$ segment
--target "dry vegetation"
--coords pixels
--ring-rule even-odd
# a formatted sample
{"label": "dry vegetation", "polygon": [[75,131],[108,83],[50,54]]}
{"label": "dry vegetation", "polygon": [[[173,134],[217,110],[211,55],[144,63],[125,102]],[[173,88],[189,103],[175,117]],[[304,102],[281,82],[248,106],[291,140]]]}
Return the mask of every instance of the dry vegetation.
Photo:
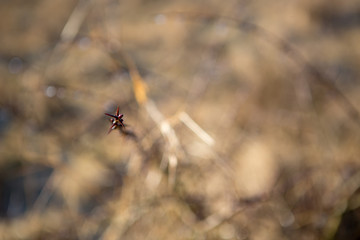
{"label": "dry vegetation", "polygon": [[[360,121],[358,113],[360,109],[360,46],[360,7],[357,1],[285,1],[146,1],[78,0],[30,1],[19,0],[0,2],[0,87],[0,239],[312,239],[360,239],[360,216]],[[104,112],[113,113],[118,105],[124,116],[127,132],[113,131],[107,135],[110,124]]]}

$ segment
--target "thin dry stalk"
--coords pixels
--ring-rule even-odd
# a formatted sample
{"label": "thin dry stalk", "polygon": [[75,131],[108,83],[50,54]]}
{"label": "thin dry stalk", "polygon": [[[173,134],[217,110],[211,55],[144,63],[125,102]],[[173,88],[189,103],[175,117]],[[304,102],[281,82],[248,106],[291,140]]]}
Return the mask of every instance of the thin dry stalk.
{"label": "thin dry stalk", "polygon": [[[153,101],[148,98],[147,93],[147,87],[138,71],[136,66],[130,57],[125,54],[124,53],[124,57],[130,71],[130,75],[133,83],[133,88],[136,100],[139,105],[144,106],[147,113],[156,124],[167,143],[167,148],[166,152],[169,169],[169,177],[168,181],[170,186],[171,190],[174,186],[176,178],[176,170],[178,163],[178,159],[176,153],[180,147],[179,141],[174,130],[169,122],[158,109],[156,105]],[[163,166],[165,164],[160,164]]]}
{"label": "thin dry stalk", "polygon": [[66,23],[60,35],[60,39],[65,42],[69,42],[73,41],[79,31],[80,28],[88,12],[89,7],[92,2],[92,0],[79,0],[78,3],[71,14]]}
{"label": "thin dry stalk", "polygon": [[215,144],[215,140],[206,132],[185,112],[181,112],[179,115],[179,119],[191,130],[203,141],[208,145],[211,147],[212,146]]}

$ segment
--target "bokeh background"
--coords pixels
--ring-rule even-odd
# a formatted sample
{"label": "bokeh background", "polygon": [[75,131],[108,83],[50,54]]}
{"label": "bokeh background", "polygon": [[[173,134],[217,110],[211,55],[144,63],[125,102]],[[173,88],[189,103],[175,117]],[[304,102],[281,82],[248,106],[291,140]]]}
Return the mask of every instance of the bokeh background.
{"label": "bokeh background", "polygon": [[[0,1],[0,239],[292,239],[360,239],[360,233],[360,128],[359,114],[360,102],[360,6],[357,0],[311,1],[262,0],[250,1],[202,1],[155,1],[71,0],[34,0]],[[103,112],[114,113],[119,105],[127,128],[107,133],[111,124]]]}

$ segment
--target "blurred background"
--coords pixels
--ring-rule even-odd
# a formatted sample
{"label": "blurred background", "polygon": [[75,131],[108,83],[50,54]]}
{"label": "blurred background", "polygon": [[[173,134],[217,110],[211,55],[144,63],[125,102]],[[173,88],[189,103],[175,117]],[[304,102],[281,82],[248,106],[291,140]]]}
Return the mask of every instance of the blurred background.
{"label": "blurred background", "polygon": [[[360,87],[360,6],[357,0],[311,1],[262,0],[250,1],[185,1],[41,0],[29,1],[0,1],[0,239],[313,239],[360,239],[360,233],[360,117]],[[105,113],[114,114],[118,106],[123,116],[126,129],[116,129],[107,134],[111,124]]]}

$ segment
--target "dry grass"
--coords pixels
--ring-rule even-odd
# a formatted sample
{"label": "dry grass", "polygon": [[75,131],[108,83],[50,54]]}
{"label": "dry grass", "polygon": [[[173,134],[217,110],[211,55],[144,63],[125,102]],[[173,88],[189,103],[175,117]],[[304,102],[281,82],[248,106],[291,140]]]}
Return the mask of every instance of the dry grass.
{"label": "dry grass", "polygon": [[[0,76],[0,194],[1,200],[0,239],[317,239],[355,239],[359,238],[360,137],[359,104],[360,23],[358,17],[360,10],[356,1],[336,1],[330,5],[325,1],[261,1],[153,1],[50,1],[38,0],[31,3],[24,1],[9,1],[1,3]],[[103,112],[114,112],[118,105],[124,116],[127,131],[113,131],[106,136],[109,124]]]}

